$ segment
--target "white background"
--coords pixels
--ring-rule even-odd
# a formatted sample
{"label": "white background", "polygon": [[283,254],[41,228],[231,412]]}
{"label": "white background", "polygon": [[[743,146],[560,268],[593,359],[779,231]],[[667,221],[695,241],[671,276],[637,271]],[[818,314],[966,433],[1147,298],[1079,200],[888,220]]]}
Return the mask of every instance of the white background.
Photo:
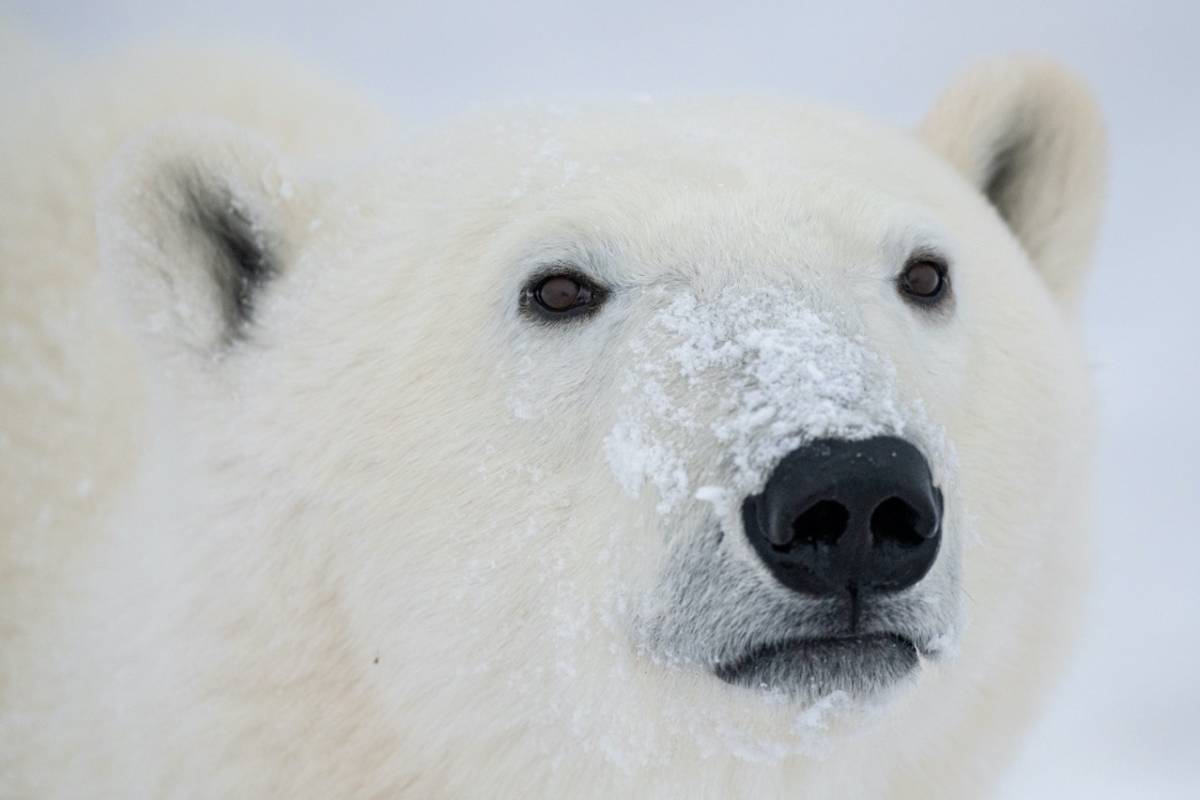
{"label": "white background", "polygon": [[0,0],[0,13],[77,53],[101,52],[131,40],[172,33],[190,38],[279,42],[338,77],[373,91],[400,114],[419,119],[505,99],[560,98],[599,93],[670,95],[738,90],[765,91],[843,105],[902,124],[913,124],[948,78],[979,57],[1021,51],[1050,53],[1088,78],[1105,108],[1111,135],[1111,197],[1087,308],[1090,353],[1102,401],[1102,444],[1098,496],[1098,574],[1087,631],[1077,659],[1002,792],[1004,798],[1200,798],[1200,480],[1197,414],[1200,272],[1192,237],[1200,226],[1200,2],[995,2],[977,6],[959,2],[706,3],[534,2],[515,7],[486,1],[370,4],[274,2],[253,6],[246,2]]}

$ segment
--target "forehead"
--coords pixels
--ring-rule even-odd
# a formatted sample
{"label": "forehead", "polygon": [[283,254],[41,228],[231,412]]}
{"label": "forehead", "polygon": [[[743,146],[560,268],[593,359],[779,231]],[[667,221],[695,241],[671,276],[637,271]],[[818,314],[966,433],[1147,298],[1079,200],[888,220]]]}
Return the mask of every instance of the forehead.
{"label": "forehead", "polygon": [[638,283],[673,276],[693,281],[726,283],[739,274],[751,281],[756,274],[828,275],[832,281],[884,274],[923,246],[954,256],[965,247],[988,246],[998,233],[978,227],[987,206],[955,172],[908,133],[842,112],[765,100],[722,100],[658,105],[633,103],[564,109],[510,109],[464,117],[396,143],[389,162],[372,158],[358,175],[322,198],[327,205],[354,210],[323,230],[338,231],[337,254],[347,251],[341,240],[358,242],[353,252],[373,254],[354,269],[382,271],[401,283],[409,268],[487,282],[500,291],[500,280],[519,280],[540,265],[557,260],[603,268],[601,276]]}
{"label": "forehead", "polygon": [[450,192],[469,186],[491,204],[509,205],[551,196],[570,196],[573,190],[599,195],[637,189],[655,189],[647,200],[672,192],[719,192],[818,198],[835,193],[918,199],[929,192],[922,189],[953,174],[909,133],[842,111],[770,100],[725,99],[668,103],[624,103],[558,108],[518,107],[461,117],[439,125],[395,147],[403,179],[438,181]]}
{"label": "forehead", "polygon": [[649,261],[796,260],[820,261],[821,251],[839,260],[877,258],[882,250],[903,250],[940,234],[938,210],[956,190],[943,165],[907,134],[839,112],[762,102],[728,101],[690,104],[616,106],[497,115],[472,120],[432,145],[462,168],[462,178],[472,184],[475,207],[497,209],[497,223],[512,240],[552,248],[556,242],[620,249],[627,256],[640,249]]}
{"label": "forehead", "polygon": [[873,195],[915,199],[922,195],[920,187],[945,169],[908,132],[881,125],[846,112],[777,102],[733,99],[690,103],[652,104],[632,103],[578,108],[510,111],[461,121],[450,134],[437,136],[436,147],[462,153],[477,173],[492,172],[513,182],[507,187],[513,200],[535,193],[583,187],[592,192],[619,191],[630,185],[667,191],[719,192],[785,196]]}

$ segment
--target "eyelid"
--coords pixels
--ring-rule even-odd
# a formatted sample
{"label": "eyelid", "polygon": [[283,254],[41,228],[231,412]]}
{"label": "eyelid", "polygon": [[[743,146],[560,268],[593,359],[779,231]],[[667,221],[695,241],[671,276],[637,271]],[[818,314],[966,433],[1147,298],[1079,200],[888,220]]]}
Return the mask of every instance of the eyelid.
{"label": "eyelid", "polygon": [[586,272],[572,263],[566,262],[555,262],[546,264],[534,269],[527,277],[524,285],[528,287],[535,286],[552,277],[567,277],[592,286],[601,286],[601,283]]}
{"label": "eyelid", "polygon": [[913,250],[904,262],[904,270],[913,264],[918,263],[927,262],[937,264],[942,269],[948,268],[948,258],[938,250],[931,248],[921,247]]}

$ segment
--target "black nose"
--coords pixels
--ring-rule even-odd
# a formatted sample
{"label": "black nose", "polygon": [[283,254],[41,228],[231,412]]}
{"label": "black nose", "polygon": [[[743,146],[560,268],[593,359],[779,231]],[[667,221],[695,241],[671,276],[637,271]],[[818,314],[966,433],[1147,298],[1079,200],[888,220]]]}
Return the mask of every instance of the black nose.
{"label": "black nose", "polygon": [[918,582],[934,563],[939,547],[943,502],[941,492],[933,484],[929,464],[915,446],[896,437],[878,437],[865,440],[819,440],[791,452],[774,470],[761,494],[747,498],[743,506],[743,521],[747,535],[764,562],[781,583],[798,592],[814,595],[899,591]]}

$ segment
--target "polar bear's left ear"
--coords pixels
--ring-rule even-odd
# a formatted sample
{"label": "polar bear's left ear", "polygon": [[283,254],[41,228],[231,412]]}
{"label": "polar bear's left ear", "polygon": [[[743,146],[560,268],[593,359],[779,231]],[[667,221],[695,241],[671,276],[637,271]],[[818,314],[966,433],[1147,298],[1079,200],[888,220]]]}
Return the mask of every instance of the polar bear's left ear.
{"label": "polar bear's left ear", "polygon": [[946,90],[921,125],[921,137],[968,178],[991,202],[1011,228],[1054,293],[1069,306],[1079,293],[1099,223],[1105,184],[1105,134],[1096,104],[1078,79],[1055,64],[1035,59],[1011,59],[983,63]]}
{"label": "polar bear's left ear", "polygon": [[115,162],[100,198],[98,219],[102,267],[143,344],[154,353],[171,356],[189,354],[210,360],[249,336],[257,304],[289,260],[295,246],[292,221],[297,200],[275,152],[252,134],[220,123],[195,121],[164,127],[127,146]]}

